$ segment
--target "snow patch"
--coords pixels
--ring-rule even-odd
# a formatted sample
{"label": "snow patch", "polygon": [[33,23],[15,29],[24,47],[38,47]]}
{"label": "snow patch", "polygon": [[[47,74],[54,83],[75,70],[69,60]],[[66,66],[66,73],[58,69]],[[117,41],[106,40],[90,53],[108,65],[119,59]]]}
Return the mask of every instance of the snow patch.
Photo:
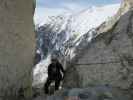
{"label": "snow patch", "polygon": [[49,59],[51,59],[51,55],[48,55],[46,59],[41,61],[41,62],[36,65],[33,71],[33,76],[34,74],[33,81],[33,86],[34,86],[41,83],[45,82],[47,78],[47,70],[49,63],[50,65],[51,60]]}

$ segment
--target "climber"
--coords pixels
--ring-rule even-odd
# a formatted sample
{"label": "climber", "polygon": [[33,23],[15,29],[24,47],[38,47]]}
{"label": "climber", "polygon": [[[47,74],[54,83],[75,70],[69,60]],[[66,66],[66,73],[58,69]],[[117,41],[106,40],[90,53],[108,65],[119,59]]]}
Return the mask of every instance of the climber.
{"label": "climber", "polygon": [[49,92],[49,87],[52,82],[55,82],[55,91],[59,89],[60,83],[64,76],[64,72],[65,72],[62,66],[59,62],[57,58],[52,58],[51,61],[51,63],[48,67],[48,77],[46,82],[44,86],[44,90],[47,95]]}

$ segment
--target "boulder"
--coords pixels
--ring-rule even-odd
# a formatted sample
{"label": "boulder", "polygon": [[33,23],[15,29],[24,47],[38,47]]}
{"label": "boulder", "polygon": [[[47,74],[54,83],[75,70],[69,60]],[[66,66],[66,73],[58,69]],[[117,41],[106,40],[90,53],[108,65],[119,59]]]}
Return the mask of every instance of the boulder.
{"label": "boulder", "polygon": [[[47,96],[47,99],[45,100],[132,100],[131,97],[131,95],[127,94],[127,92],[120,89],[107,86],[93,86],[86,88],[81,88],[83,89],[79,88],[67,89],[59,91],[53,95],[51,96]],[[42,100],[40,99],[34,99],[37,100]]]}

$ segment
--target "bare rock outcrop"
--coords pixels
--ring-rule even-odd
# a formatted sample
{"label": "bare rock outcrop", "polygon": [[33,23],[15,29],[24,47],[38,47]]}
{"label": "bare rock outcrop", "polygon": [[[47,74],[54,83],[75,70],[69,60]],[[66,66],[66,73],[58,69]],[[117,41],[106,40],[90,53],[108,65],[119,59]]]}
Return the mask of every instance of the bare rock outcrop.
{"label": "bare rock outcrop", "polygon": [[[71,64],[71,67],[67,70],[65,79],[64,84],[65,87],[87,87],[90,85],[95,85],[99,84],[106,85],[110,85],[115,87],[119,87],[123,89],[127,89],[132,88],[133,84],[133,9],[132,11],[133,4],[132,0],[125,0],[122,5],[123,6],[119,9],[127,9],[128,7],[128,12],[127,10],[123,10],[120,15],[118,19],[112,24],[108,24],[106,25],[111,25],[111,27],[109,26],[99,27],[98,32],[100,32],[100,33],[97,37],[92,39],[92,41],[84,48],[78,50],[81,50],[79,54],[80,57],[76,58],[75,62]],[[123,4],[127,4],[124,7]],[[106,28],[109,27],[111,28]]]}
{"label": "bare rock outcrop", "polygon": [[123,0],[123,3],[122,1],[121,6],[118,11],[116,15],[111,18],[110,19],[110,20],[106,22],[99,26],[98,30],[100,34],[101,33],[106,32],[112,28],[114,28],[112,27],[116,24],[114,23],[118,23],[117,22],[122,15],[123,15],[128,11],[132,9],[133,9],[133,1],[131,0]]}
{"label": "bare rock outcrop", "polygon": [[[24,90],[24,95],[26,96],[30,96],[31,94],[32,71],[32,69],[33,59],[35,47],[34,29],[33,18],[34,8],[33,4],[33,0],[0,0],[0,98],[7,97],[11,95],[18,95],[18,92],[20,88],[23,88]],[[6,99],[1,99],[4,100]]]}

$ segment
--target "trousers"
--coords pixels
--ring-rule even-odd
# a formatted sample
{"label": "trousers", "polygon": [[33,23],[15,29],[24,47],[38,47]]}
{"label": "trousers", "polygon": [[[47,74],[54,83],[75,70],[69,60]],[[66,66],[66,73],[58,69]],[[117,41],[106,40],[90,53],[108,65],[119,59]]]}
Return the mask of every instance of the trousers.
{"label": "trousers", "polygon": [[59,77],[53,79],[48,77],[46,82],[44,86],[45,95],[46,94],[50,93],[49,92],[49,87],[52,82],[55,82],[55,91],[59,89],[60,84],[61,80],[61,78],[57,78]]}

